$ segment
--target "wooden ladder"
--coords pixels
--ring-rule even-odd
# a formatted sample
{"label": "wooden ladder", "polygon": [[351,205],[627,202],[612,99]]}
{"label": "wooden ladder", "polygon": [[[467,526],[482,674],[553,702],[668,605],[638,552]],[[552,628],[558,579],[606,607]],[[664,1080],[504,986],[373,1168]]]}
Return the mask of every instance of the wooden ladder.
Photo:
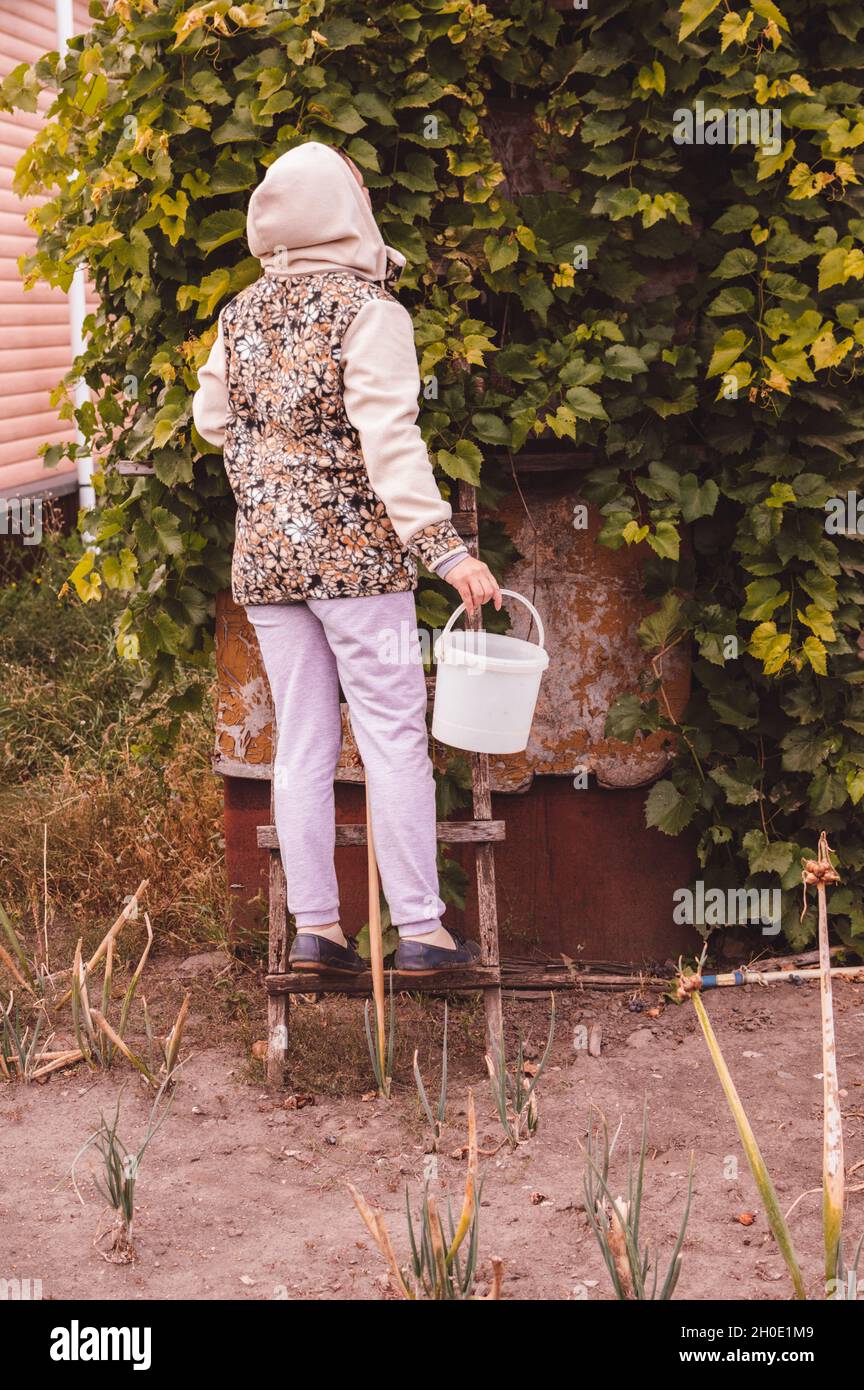
{"label": "wooden ladder", "polygon": [[[505,839],[505,822],[493,820],[488,755],[471,753],[473,820],[437,822],[437,841],[449,844],[470,843],[474,845],[480,941],[480,963],[474,966],[443,971],[420,978],[408,973],[391,972],[393,987],[426,993],[484,991],[487,1046],[492,1057],[497,1059],[502,1037],[501,984],[494,854],[494,843]],[[340,978],[290,971],[286,882],[274,824],[258,827],[257,843],[269,852],[269,946],[266,985],[268,996],[268,1033],[267,1078],[270,1085],[284,1085],[287,1058],[290,996],[297,993],[322,993],[369,994],[372,990],[371,972]],[[460,481],[453,523],[472,555],[478,554],[478,524],[475,489]],[[362,846],[366,844],[366,824],[337,825],[336,846]],[[479,612],[467,624],[477,630],[483,623]],[[271,821],[275,819],[271,791]]]}

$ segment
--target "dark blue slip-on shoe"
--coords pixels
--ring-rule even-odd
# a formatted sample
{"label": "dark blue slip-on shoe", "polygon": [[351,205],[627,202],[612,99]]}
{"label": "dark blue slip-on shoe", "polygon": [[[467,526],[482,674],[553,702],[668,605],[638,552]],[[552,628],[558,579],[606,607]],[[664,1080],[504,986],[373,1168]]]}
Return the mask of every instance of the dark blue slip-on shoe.
{"label": "dark blue slip-on shoe", "polygon": [[293,970],[325,973],[358,974],[368,969],[368,964],[360,957],[353,938],[346,938],[348,947],[343,947],[327,938],[306,932],[297,932],[289,957],[289,965]]}
{"label": "dark blue slip-on shoe", "polygon": [[479,962],[480,948],[476,943],[467,941],[456,932],[448,927],[448,931],[456,944],[454,949],[441,948],[420,942],[410,937],[400,938],[395,959],[395,971],[404,973],[429,974],[449,969],[475,965]]}

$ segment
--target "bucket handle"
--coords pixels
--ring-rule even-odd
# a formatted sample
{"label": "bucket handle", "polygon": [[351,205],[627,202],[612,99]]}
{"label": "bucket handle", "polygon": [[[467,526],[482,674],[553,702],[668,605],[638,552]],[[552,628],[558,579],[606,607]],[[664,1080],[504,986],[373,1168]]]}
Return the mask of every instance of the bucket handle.
{"label": "bucket handle", "polygon": [[[508,596],[516,598],[528,608],[537,624],[539,638],[538,645],[541,649],[545,647],[545,633],[544,626],[539,614],[533,604],[518,592],[505,589],[500,589],[502,596]],[[465,608],[465,604],[461,603],[454,611],[442,632],[438,642],[442,643],[458,618]]]}

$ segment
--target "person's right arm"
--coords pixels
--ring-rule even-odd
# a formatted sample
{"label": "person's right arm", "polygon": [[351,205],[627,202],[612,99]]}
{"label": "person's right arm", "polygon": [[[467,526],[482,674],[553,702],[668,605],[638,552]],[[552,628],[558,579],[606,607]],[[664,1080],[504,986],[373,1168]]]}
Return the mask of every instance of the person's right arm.
{"label": "person's right arm", "polygon": [[199,386],[193,398],[193,419],[199,434],[217,447],[223,447],[228,403],[226,354],[220,314],[216,338],[213,344],[207,361],[198,373]]}

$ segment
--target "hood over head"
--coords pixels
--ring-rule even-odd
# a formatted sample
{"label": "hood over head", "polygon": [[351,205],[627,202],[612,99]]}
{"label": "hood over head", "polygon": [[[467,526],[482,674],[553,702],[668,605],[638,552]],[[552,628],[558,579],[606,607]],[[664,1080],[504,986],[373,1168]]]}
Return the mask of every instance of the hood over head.
{"label": "hood over head", "polygon": [[286,152],[275,160],[252,195],[247,213],[247,238],[251,254],[260,260],[268,274],[291,275],[332,270],[348,271],[370,281],[391,281],[406,262],[402,254],[386,246],[363,192],[348,164],[333,148],[312,140]]}

